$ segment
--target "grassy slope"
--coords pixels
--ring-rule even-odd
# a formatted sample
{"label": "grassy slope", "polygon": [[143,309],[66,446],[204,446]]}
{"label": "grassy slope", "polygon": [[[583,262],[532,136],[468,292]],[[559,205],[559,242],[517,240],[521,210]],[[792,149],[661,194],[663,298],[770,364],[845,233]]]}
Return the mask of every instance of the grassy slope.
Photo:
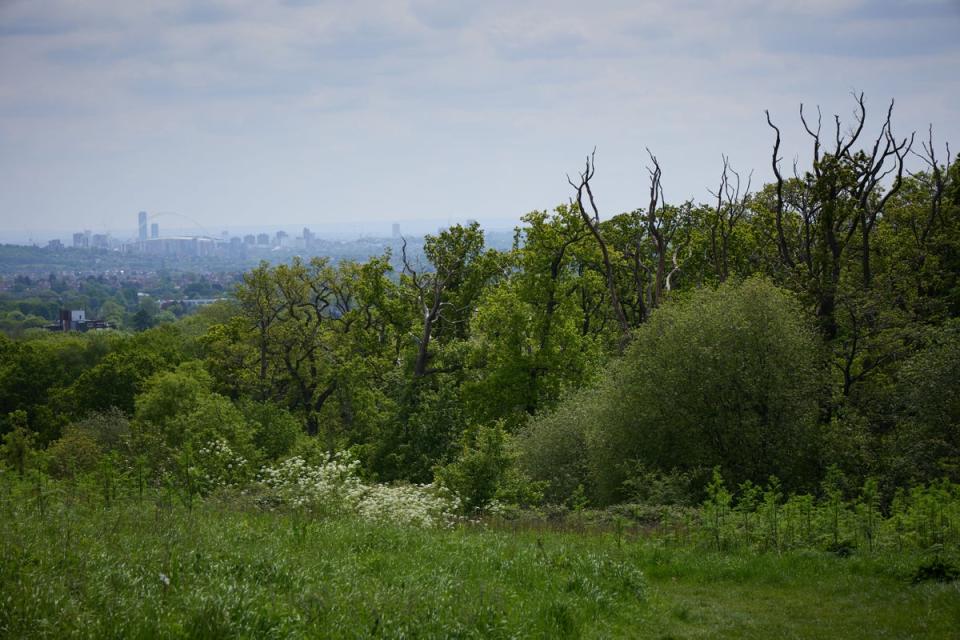
{"label": "grassy slope", "polygon": [[797,638],[960,637],[960,583],[909,585],[908,576],[919,560],[913,556],[840,558],[814,552],[793,552],[782,556],[721,554],[659,547],[647,541],[617,541],[613,536],[459,530],[438,532],[373,526],[352,521],[308,521],[288,515],[221,509],[207,503],[193,511],[130,505],[112,508],[50,506],[42,519],[34,509],[8,507],[0,516],[0,636],[13,637],[352,637],[506,637]]}

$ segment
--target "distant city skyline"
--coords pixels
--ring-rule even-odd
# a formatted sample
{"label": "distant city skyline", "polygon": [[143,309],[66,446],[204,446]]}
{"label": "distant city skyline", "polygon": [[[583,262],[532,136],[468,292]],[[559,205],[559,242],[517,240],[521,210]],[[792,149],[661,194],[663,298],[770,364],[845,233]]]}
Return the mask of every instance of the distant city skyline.
{"label": "distant city skyline", "polygon": [[[456,224],[467,224],[475,218],[448,219],[410,220],[403,224],[384,220],[377,220],[333,225],[275,224],[234,225],[214,230],[181,224],[161,225],[157,223],[148,223],[149,237],[153,238],[153,225],[157,226],[157,237],[189,235],[204,235],[218,240],[225,231],[230,237],[241,237],[251,234],[268,233],[272,235],[279,231],[290,234],[299,234],[306,226],[319,238],[333,240],[347,240],[367,237],[383,239],[396,238],[398,233],[402,236],[422,236]],[[124,228],[111,229],[107,228],[34,229],[21,230],[0,228],[0,244],[44,245],[53,240],[59,240],[67,247],[72,245],[71,238],[78,233],[89,232],[90,235],[105,234],[116,240],[133,243],[139,239],[139,228],[134,217],[134,224]],[[479,220],[484,231],[491,233],[512,232],[520,223],[519,219],[488,219],[486,224]]]}
{"label": "distant city skyline", "polygon": [[960,83],[950,80],[960,63],[960,4],[955,0],[733,0],[723,3],[673,2],[669,0],[451,3],[433,0],[359,2],[294,0],[125,1],[15,0],[0,3],[0,239],[84,230],[121,233],[140,210],[174,212],[195,219],[214,234],[222,230],[312,227],[319,233],[391,235],[393,222],[418,234],[446,223],[477,219],[486,228],[511,228],[526,211],[554,208],[572,195],[565,176],[581,168],[586,154],[597,147],[595,190],[603,218],[645,204],[647,147],[659,156],[667,201],[708,200],[721,171],[721,153],[744,175],[754,170],[754,186],[770,181],[771,135],[763,114],[766,108],[784,133],[783,161],[809,160],[811,147],[798,119],[799,103],[823,109],[825,127],[836,113],[851,124],[854,91],[866,93],[868,136],[876,136],[889,101],[895,97],[894,134],[924,133],[932,122],[936,142],[960,151]]}
{"label": "distant city skyline", "polygon": [[[235,225],[224,228],[216,227],[212,229],[182,224],[168,225],[158,224],[158,236],[185,235],[203,235],[219,239],[225,230],[230,236],[242,237],[248,234],[271,233],[282,231],[288,233],[300,233],[305,226],[320,238],[333,240],[372,237],[386,239],[396,236],[396,231],[405,236],[430,234],[454,224],[466,224],[474,218],[446,219],[416,220],[403,223],[385,220],[374,220],[344,224],[316,225],[297,223],[270,223],[247,225]],[[60,240],[67,246],[71,246],[71,238],[75,233],[88,231],[92,234],[105,234],[122,241],[138,241],[139,228],[134,217],[135,224],[116,229],[96,227],[86,228],[20,230],[0,228],[0,244],[31,244],[44,245],[52,240]],[[519,219],[488,219],[488,224],[479,221],[486,232],[510,232],[519,224]],[[148,229],[152,232],[153,223],[148,223]]]}

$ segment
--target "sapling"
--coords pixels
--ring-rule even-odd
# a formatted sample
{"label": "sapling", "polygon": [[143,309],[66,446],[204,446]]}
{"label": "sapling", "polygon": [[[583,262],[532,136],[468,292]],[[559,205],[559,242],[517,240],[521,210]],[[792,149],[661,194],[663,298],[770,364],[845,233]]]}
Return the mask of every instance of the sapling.
{"label": "sapling", "polygon": [[876,478],[867,478],[861,491],[860,501],[857,506],[857,511],[860,516],[861,528],[868,545],[868,549],[873,553],[876,543],[875,539],[878,531],[878,521],[881,517],[879,511],[880,502],[879,485]]}
{"label": "sapling", "polygon": [[763,505],[767,521],[768,529],[768,538],[775,548],[779,553],[780,547],[780,540],[779,531],[780,527],[779,516],[779,505],[782,498],[781,483],[777,477],[770,475],[767,487],[763,494]]}
{"label": "sapling", "polygon": [[729,510],[732,499],[730,492],[726,489],[719,466],[713,468],[711,481],[707,487],[708,500],[704,503],[705,516],[717,550],[722,550],[722,530],[726,514]]}
{"label": "sapling", "polygon": [[828,469],[821,486],[826,499],[830,515],[830,519],[831,531],[833,539],[833,547],[839,546],[840,534],[840,513],[844,509],[843,492],[843,488],[844,478],[842,473],[836,465],[831,465]]}
{"label": "sapling", "polygon": [[761,488],[747,480],[739,485],[739,495],[735,509],[741,514],[743,528],[745,539],[748,546],[752,543],[752,537],[751,524],[758,505]]}

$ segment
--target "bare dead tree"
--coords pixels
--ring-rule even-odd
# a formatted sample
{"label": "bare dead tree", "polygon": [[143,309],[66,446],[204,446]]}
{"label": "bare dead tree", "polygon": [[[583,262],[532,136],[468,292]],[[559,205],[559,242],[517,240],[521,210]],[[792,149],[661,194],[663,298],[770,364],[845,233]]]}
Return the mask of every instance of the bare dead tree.
{"label": "bare dead tree", "polygon": [[[720,184],[716,192],[709,192],[716,198],[717,202],[710,228],[710,248],[716,272],[722,283],[729,277],[729,256],[730,242],[735,226],[745,214],[749,200],[752,181],[752,171],[748,177],[745,189],[741,192],[741,176],[730,165],[728,157],[724,155]],[[730,173],[735,180],[730,180]]]}
{"label": "bare dead tree", "polygon": [[779,167],[781,159],[779,155],[781,140],[780,130],[771,120],[769,110],[765,111],[768,125],[775,131],[776,136],[772,156],[772,166],[776,181],[776,194],[777,198],[775,210],[775,223],[777,235],[777,244],[780,257],[784,264],[791,269],[795,266],[787,244],[784,229],[784,180]]}
{"label": "bare dead tree", "polygon": [[[792,205],[798,220],[798,237],[792,248],[784,230],[787,213],[783,179],[779,167],[780,132],[766,111],[767,123],[776,133],[772,163],[777,185],[776,223],[779,249],[783,263],[792,270],[800,263],[806,265],[807,274],[817,300],[817,313],[826,336],[833,339],[837,330],[835,314],[837,292],[843,267],[843,255],[859,229],[861,235],[860,254],[863,289],[871,287],[870,243],[875,223],[889,200],[901,187],[905,157],[913,145],[913,135],[898,141],[892,134],[891,119],[894,102],[890,103],[883,126],[869,151],[853,151],[863,133],[867,113],[863,93],[854,96],[856,103],[853,126],[845,135],[839,115],[834,117],[835,127],[832,151],[828,149],[822,132],[822,115],[818,107],[816,126],[810,124],[801,103],[800,119],[805,131],[812,141],[813,164],[810,171],[801,177],[795,166],[795,184],[799,193],[794,195]],[[895,177],[890,188],[883,194],[882,185],[891,174]]]}
{"label": "bare dead tree", "polygon": [[647,168],[650,177],[649,198],[649,205],[646,212],[647,231],[655,253],[654,278],[651,290],[650,308],[658,307],[663,299],[665,291],[669,291],[671,287],[671,279],[680,269],[678,257],[680,252],[685,248],[686,242],[675,243],[675,237],[681,226],[681,218],[677,215],[667,215],[661,180],[662,174],[661,168],[655,155],[647,149],[652,166]]}
{"label": "bare dead tree", "polygon": [[[616,288],[615,275],[608,246],[601,233],[599,215],[590,183],[595,173],[595,150],[586,158],[585,169],[579,173],[579,181],[575,182],[567,175],[568,182],[576,191],[575,203],[570,204],[576,206],[585,223],[598,244],[601,252],[611,305],[621,333],[620,346],[621,352],[629,341],[630,327]],[[591,213],[588,213],[584,205],[584,194],[586,194]]]}
{"label": "bare dead tree", "polygon": [[629,267],[637,300],[632,307],[634,322],[638,324],[646,320],[649,314],[652,295],[652,273],[651,266],[648,262],[647,235],[647,225],[643,210],[637,209],[629,214],[629,226],[624,243],[620,250]]}
{"label": "bare dead tree", "polygon": [[940,225],[944,225],[943,212],[943,199],[946,187],[946,177],[950,172],[953,158],[950,150],[949,143],[945,143],[946,161],[942,166],[938,159],[933,139],[933,129],[931,124],[928,129],[928,139],[921,142],[921,152],[916,152],[911,149],[911,153],[922,160],[928,168],[930,184],[930,200],[929,211],[920,224],[913,216],[909,223],[918,255],[916,267],[918,270],[924,267],[928,253],[928,243],[931,233]]}
{"label": "bare dead tree", "polygon": [[[861,263],[863,288],[868,289],[872,286],[871,253],[871,241],[873,229],[878,218],[884,210],[888,201],[901,189],[904,170],[904,159],[913,147],[915,132],[898,142],[894,137],[891,130],[891,118],[895,101],[891,100],[883,127],[870,152],[862,152],[850,156],[849,144],[842,151],[843,155],[855,167],[857,179],[851,194],[855,199],[859,212],[859,224],[861,232]],[[878,195],[885,178],[894,174],[892,185],[882,195]],[[860,97],[861,113],[863,112],[862,93]]]}

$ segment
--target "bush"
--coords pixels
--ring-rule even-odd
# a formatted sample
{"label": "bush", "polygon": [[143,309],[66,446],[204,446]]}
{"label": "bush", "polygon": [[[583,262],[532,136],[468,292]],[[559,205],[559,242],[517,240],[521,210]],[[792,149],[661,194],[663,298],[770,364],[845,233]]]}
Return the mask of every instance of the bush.
{"label": "bush", "polygon": [[27,413],[21,409],[8,414],[8,422],[12,425],[12,429],[7,433],[3,435],[0,452],[4,461],[22,477],[25,473],[36,454],[35,448],[36,442],[36,433],[29,429],[27,425]]}
{"label": "bush", "polygon": [[491,426],[468,429],[462,436],[462,451],[457,460],[436,470],[436,478],[439,483],[450,490],[459,497],[465,510],[469,512],[484,510],[493,501],[511,463],[506,450],[506,435],[500,423]]}
{"label": "bush", "polygon": [[253,427],[253,444],[269,459],[278,459],[290,452],[304,429],[303,425],[287,411],[271,403],[246,402],[241,404],[241,410],[247,420]]}
{"label": "bush", "polygon": [[921,563],[912,576],[912,582],[916,584],[927,581],[946,582],[951,582],[956,580],[960,580],[960,568],[949,560],[939,555],[938,555]]}
{"label": "bush", "polygon": [[269,492],[261,498],[261,503],[271,508],[280,505],[306,510],[318,515],[331,516],[356,515],[367,521],[427,527],[443,526],[453,523],[460,502],[429,485],[404,485],[394,486],[379,484],[366,485],[358,476],[359,463],[345,454],[326,455],[318,464],[311,464],[296,456],[278,464],[261,469],[261,485]]}
{"label": "bush", "polygon": [[590,423],[600,413],[600,405],[606,398],[598,388],[588,388],[572,393],[558,409],[543,413],[531,419],[515,438],[518,455],[518,466],[526,474],[545,483],[544,497],[548,503],[557,504],[566,502],[577,491],[593,494],[593,483],[586,454],[587,446],[586,436]]}
{"label": "bush", "polygon": [[761,483],[772,473],[780,475],[789,490],[814,483],[818,400],[818,356],[821,345],[795,300],[766,280],[752,279],[740,284],[726,284],[715,290],[698,290],[686,299],[667,302],[636,332],[631,346],[594,390],[571,395],[552,415],[534,421],[523,436],[524,465],[541,479],[574,487],[584,464],[590,474],[585,486],[596,504],[609,504],[638,491],[635,481],[628,492],[624,486],[637,462],[650,471],[691,475],[718,465],[734,486],[746,480]]}
{"label": "bush", "polygon": [[64,429],[64,434],[47,449],[48,457],[47,463],[49,473],[53,476],[59,478],[72,478],[78,475],[93,471],[97,466],[103,452],[92,433],[88,430],[72,425]]}
{"label": "bush", "polygon": [[960,481],[960,321],[954,321],[937,330],[931,344],[905,362],[899,374],[896,389],[896,421],[893,431],[886,439],[892,464],[892,479],[900,485],[929,482],[945,476],[954,481]]}

